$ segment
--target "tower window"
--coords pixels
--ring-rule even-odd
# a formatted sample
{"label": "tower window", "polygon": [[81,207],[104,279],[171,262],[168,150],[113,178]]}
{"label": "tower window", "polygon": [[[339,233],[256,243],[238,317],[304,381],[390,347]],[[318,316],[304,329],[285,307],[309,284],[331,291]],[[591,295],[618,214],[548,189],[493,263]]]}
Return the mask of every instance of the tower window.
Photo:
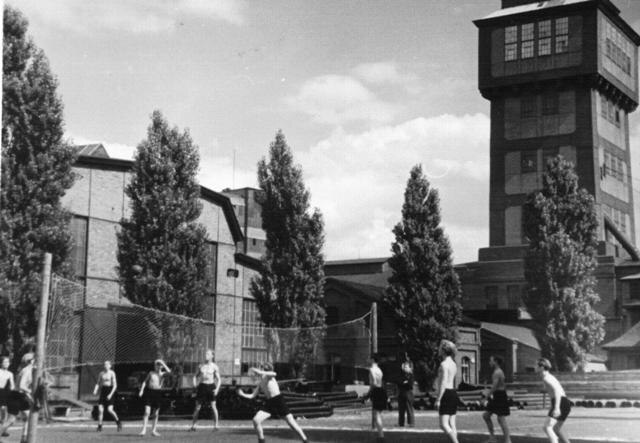
{"label": "tower window", "polygon": [[505,29],[505,61],[516,60],[517,56],[518,39],[517,26],[510,26]]}
{"label": "tower window", "polygon": [[547,93],[542,96],[542,115],[553,115],[558,113],[558,95],[555,93]]}
{"label": "tower window", "polygon": [[534,56],[534,24],[532,23],[522,24],[521,31],[521,38],[522,42],[521,47],[521,59],[530,58]]}
{"label": "tower window", "polygon": [[562,53],[567,52],[568,48],[568,18],[566,17],[555,19],[555,32],[556,38],[555,53]]}
{"label": "tower window", "polygon": [[521,157],[521,172],[526,173],[537,172],[537,150],[527,151],[522,152]]}
{"label": "tower window", "polygon": [[528,97],[523,97],[521,100],[521,118],[529,118],[536,117],[536,96],[530,96]]}

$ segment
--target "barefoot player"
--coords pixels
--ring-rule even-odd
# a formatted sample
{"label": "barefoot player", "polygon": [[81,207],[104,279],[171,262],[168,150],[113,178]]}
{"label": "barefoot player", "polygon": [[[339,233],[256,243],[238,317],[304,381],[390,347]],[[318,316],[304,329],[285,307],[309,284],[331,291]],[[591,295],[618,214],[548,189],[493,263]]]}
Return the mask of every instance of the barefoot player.
{"label": "barefoot player", "polygon": [[261,425],[263,421],[273,415],[278,416],[285,419],[289,426],[296,432],[303,443],[307,442],[306,436],[288,409],[284,398],[281,393],[277,382],[275,378],[277,374],[273,371],[273,366],[269,363],[265,363],[262,370],[255,368],[250,368],[248,373],[252,373],[260,377],[258,384],[251,394],[246,394],[239,388],[236,392],[242,397],[248,399],[254,399],[261,391],[266,397],[266,402],[258,411],[253,418],[253,423],[257,433],[259,443],[265,443],[264,433]]}
{"label": "barefoot player", "polygon": [[[7,356],[0,357],[0,427],[8,420],[8,413],[7,409],[9,397],[9,393],[15,389],[14,377],[12,372],[9,370],[10,360]],[[9,435],[6,431],[0,436],[5,437]]]}
{"label": "barefoot player", "polygon": [[551,364],[548,359],[542,358],[538,360],[536,371],[540,374],[546,390],[550,397],[551,401],[551,406],[543,429],[548,437],[551,443],[557,443],[560,441],[563,443],[570,443],[569,439],[562,429],[562,427],[571,411],[571,407],[570,402],[557,378],[550,373]]}
{"label": "barefoot player", "polygon": [[387,397],[383,382],[383,373],[378,364],[379,362],[379,354],[374,354],[370,357],[371,361],[371,365],[369,371],[369,381],[370,387],[369,394],[372,404],[373,421],[377,432],[377,439],[380,443],[384,441],[384,433],[382,419],[382,412],[387,408]]}
{"label": "barefoot player", "polygon": [[115,372],[111,368],[111,361],[104,361],[104,369],[99,373],[97,382],[94,388],[93,394],[97,395],[99,391],[98,412],[99,414],[98,419],[99,423],[97,429],[98,432],[102,431],[103,423],[104,409],[106,406],[108,412],[114,419],[117,425],[117,429],[119,432],[122,428],[121,422],[114,410],[114,396],[117,389],[117,384]]}
{"label": "barefoot player", "polygon": [[454,343],[448,340],[442,340],[440,346],[439,352],[442,359],[438,372],[437,388],[438,396],[435,404],[439,411],[440,421],[440,426],[452,443],[458,443],[456,425],[456,416],[458,400],[457,392],[454,387],[455,376],[457,371],[457,367],[454,358],[456,350]]}
{"label": "barefoot player", "polygon": [[504,443],[511,443],[509,429],[505,418],[510,415],[508,400],[506,391],[505,376],[502,369],[503,365],[503,359],[498,356],[491,356],[489,360],[489,366],[493,369],[492,380],[492,385],[487,396],[488,400],[486,410],[483,414],[483,418],[489,431],[490,436],[486,443],[498,443],[494,433],[494,428],[491,416],[495,414],[504,436]]}
{"label": "barefoot player", "polygon": [[206,403],[210,404],[213,412],[214,426],[214,431],[218,430],[218,411],[216,405],[216,399],[220,388],[221,380],[218,366],[213,362],[214,354],[211,349],[207,349],[205,356],[205,363],[199,366],[199,370],[194,379],[194,385],[197,385],[197,391],[196,404],[193,416],[193,422],[190,431],[195,431],[199,414],[202,404]]}
{"label": "barefoot player", "polygon": [[159,414],[159,410],[161,405],[162,393],[161,389],[163,376],[171,372],[162,359],[157,359],[154,364],[154,370],[150,371],[142,384],[138,395],[144,399],[145,408],[143,422],[143,427],[139,435],[145,436],[149,417],[152,411],[154,412],[152,430],[152,436],[161,436],[157,431],[157,425]]}
{"label": "barefoot player", "polygon": [[8,418],[0,430],[0,435],[4,435],[12,424],[16,421],[17,416],[22,412],[26,417],[22,433],[21,442],[27,440],[28,423],[30,410],[33,403],[32,388],[33,375],[34,353],[26,353],[22,358],[22,362],[23,366],[18,375],[17,380],[17,390],[9,392],[8,405],[7,404],[8,413]]}

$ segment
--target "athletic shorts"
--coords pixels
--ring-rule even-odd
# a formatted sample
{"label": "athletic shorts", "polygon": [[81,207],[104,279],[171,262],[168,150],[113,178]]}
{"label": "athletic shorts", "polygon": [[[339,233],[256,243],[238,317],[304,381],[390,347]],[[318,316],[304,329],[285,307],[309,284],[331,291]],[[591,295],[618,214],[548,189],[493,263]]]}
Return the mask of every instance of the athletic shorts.
{"label": "athletic shorts", "polygon": [[555,417],[553,416],[555,405],[555,401],[552,397],[551,402],[551,406],[548,415],[549,417],[554,418],[559,421],[565,421],[569,415],[571,411],[571,405],[569,400],[566,396],[562,396],[560,400],[560,417]]}
{"label": "athletic shorts", "polygon": [[9,393],[10,391],[6,389],[0,389],[0,407],[7,406],[9,397]]}
{"label": "athletic shorts", "polygon": [[27,411],[31,409],[32,402],[29,397],[25,393],[17,391],[11,391],[9,395],[7,407],[8,413],[15,416],[19,414],[20,412]]}
{"label": "athletic shorts", "polygon": [[210,403],[216,401],[215,388],[215,384],[209,384],[201,383],[197,386],[197,390],[196,399],[197,401],[203,403]]}
{"label": "athletic shorts", "polygon": [[494,414],[498,416],[506,416],[510,415],[510,410],[506,391],[502,390],[496,390],[493,394],[492,398],[488,401],[486,409],[489,413]]}
{"label": "athletic shorts", "polygon": [[108,386],[102,386],[100,390],[99,398],[98,403],[100,405],[106,406],[110,406],[114,404],[115,396],[115,392],[114,395],[109,399],[108,397],[111,392],[113,388],[114,387]]}
{"label": "athletic shorts", "polygon": [[281,394],[274,397],[267,399],[261,408],[259,409],[266,412],[273,416],[277,416],[283,418],[290,413],[285,400]]}
{"label": "athletic shorts", "polygon": [[458,403],[458,398],[456,390],[452,389],[446,389],[444,392],[440,401],[439,411],[439,415],[456,415]]}
{"label": "athletic shorts", "polygon": [[143,396],[144,406],[148,406],[152,409],[159,409],[161,405],[162,401],[163,392],[161,390],[153,389],[145,389]]}
{"label": "athletic shorts", "polygon": [[371,390],[371,395],[372,409],[378,411],[383,411],[387,409],[387,395],[385,389],[381,387],[373,387]]}

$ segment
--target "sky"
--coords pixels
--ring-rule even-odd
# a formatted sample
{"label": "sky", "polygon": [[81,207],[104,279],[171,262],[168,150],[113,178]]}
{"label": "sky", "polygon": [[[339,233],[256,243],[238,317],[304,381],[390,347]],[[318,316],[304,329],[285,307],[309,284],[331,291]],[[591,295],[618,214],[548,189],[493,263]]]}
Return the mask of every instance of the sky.
{"label": "sky", "polygon": [[[280,0],[258,1],[232,0],[8,0],[9,4],[23,11],[30,23],[28,32],[48,56],[65,108],[66,136],[74,143],[102,142],[112,157],[131,159],[136,145],[145,138],[152,111],[159,108],[172,125],[188,130],[201,153],[199,182],[215,191],[257,185],[257,162],[266,155],[278,129],[283,130],[296,161],[302,168],[313,206],[319,208],[325,220],[325,259],[332,260],[390,256],[393,226],[400,221],[404,191],[411,167],[421,164],[431,183],[439,191],[443,225],[452,245],[455,264],[476,260],[478,248],[488,246],[489,145],[489,104],[477,91],[477,29],[472,22],[500,8],[500,0]],[[640,31],[640,0],[613,0],[636,31]],[[632,150],[640,145],[640,111],[630,119]],[[640,175],[640,157],[632,157],[633,172]]]}

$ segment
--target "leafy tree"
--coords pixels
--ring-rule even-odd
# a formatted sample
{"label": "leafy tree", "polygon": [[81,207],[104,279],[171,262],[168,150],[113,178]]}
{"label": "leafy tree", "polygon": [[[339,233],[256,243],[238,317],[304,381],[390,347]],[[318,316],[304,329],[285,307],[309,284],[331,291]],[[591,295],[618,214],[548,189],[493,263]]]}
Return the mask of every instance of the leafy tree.
{"label": "leafy tree", "polygon": [[[318,209],[309,214],[309,192],[305,189],[301,168],[293,164],[293,156],[283,134],[280,130],[270,148],[270,157],[268,162],[263,158],[258,165],[258,179],[261,190],[259,201],[262,207],[262,226],[266,233],[266,252],[262,260],[263,269],[260,275],[252,280],[250,290],[256,301],[261,319],[268,327],[287,328],[307,328],[325,325],[325,312],[323,307],[324,291],[324,260],[321,252],[324,241],[322,216]],[[299,332],[294,341],[281,337],[277,341],[273,337],[268,341],[275,347],[279,347],[279,353],[272,349],[273,355],[286,355],[293,358],[292,363],[296,371],[302,371],[320,335],[312,330]]]}
{"label": "leafy tree", "polygon": [[0,264],[2,268],[0,274],[0,316],[4,319],[0,328],[0,342],[5,344],[4,352],[13,351],[16,359],[24,344],[32,339],[36,331],[35,313],[39,294],[38,283],[45,251],[52,253],[52,271],[66,276],[70,271],[68,260],[71,248],[71,237],[67,229],[71,214],[61,206],[60,199],[75,181],[72,166],[75,151],[63,140],[63,105],[57,93],[57,81],[51,72],[45,55],[27,35],[28,21],[19,11],[5,6],[3,17],[4,32],[3,39],[2,153],[0,196]]}
{"label": "leafy tree", "polygon": [[118,271],[123,284],[125,296],[134,303],[150,308],[193,317],[201,317],[203,297],[211,293],[207,271],[207,236],[205,228],[195,220],[201,215],[200,188],[196,180],[199,163],[198,151],[187,131],[180,133],[177,128],[169,128],[168,123],[159,111],[154,111],[146,139],[138,145],[132,172],[132,178],[125,191],[130,200],[131,217],[121,221],[122,228],[118,235]]}
{"label": "leafy tree", "polygon": [[412,167],[405,191],[402,212],[402,221],[393,228],[395,239],[392,245],[392,256],[388,262],[392,272],[384,297],[384,303],[395,318],[398,338],[411,359],[419,363],[417,367],[422,368],[422,374],[415,374],[423,389],[428,388],[435,377],[439,363],[438,349],[441,339],[455,340],[457,323],[461,313],[460,299],[461,295],[459,279],[453,268],[450,244],[441,226],[438,191],[431,187],[423,173],[421,165]]}
{"label": "leafy tree", "polygon": [[573,165],[558,156],[547,164],[542,190],[529,195],[524,206],[525,234],[529,241],[529,247],[525,262],[525,277],[530,287],[524,301],[532,316],[541,327],[540,333],[542,352],[561,370],[573,370],[584,363],[586,353],[593,349],[604,337],[604,319],[594,308],[600,299],[595,290],[596,282],[593,274],[596,264],[597,231],[598,226],[593,197],[584,189],[578,188],[578,178],[573,169]]}

